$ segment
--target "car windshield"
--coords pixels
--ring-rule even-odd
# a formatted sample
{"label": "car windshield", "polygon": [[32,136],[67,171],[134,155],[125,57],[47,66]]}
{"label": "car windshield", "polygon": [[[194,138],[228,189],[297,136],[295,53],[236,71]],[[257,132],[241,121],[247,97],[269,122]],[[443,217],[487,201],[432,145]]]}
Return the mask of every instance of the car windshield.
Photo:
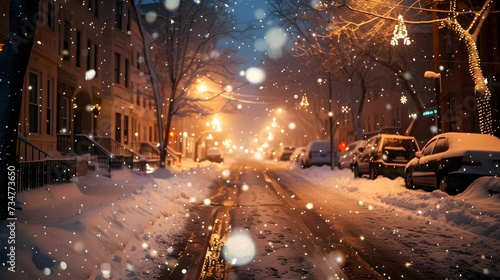
{"label": "car windshield", "polygon": [[418,151],[418,148],[416,143],[414,139],[394,138],[386,138],[384,141],[384,149],[389,149],[409,151]]}
{"label": "car windshield", "polygon": [[393,162],[404,163],[413,157],[415,152],[419,150],[416,143],[413,139],[393,138],[384,139],[383,151],[384,156],[386,162]]}

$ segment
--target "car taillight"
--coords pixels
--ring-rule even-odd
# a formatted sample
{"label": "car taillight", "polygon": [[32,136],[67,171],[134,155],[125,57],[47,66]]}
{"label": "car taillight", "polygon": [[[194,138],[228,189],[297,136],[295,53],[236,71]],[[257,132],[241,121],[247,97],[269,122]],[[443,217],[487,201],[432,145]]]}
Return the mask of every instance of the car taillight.
{"label": "car taillight", "polygon": [[479,161],[469,159],[471,158],[466,157],[465,156],[462,160],[462,166],[480,166],[483,164]]}

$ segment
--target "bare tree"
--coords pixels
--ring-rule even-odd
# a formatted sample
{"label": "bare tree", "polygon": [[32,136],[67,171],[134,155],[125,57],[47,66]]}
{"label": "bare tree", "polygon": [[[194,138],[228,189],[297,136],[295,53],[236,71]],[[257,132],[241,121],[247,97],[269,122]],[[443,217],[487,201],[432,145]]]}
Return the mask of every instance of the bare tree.
{"label": "bare tree", "polygon": [[[166,148],[169,142],[169,132],[174,116],[189,116],[194,114],[202,116],[213,114],[214,110],[213,102],[220,97],[232,90],[231,84],[235,81],[233,67],[239,63],[235,55],[235,51],[230,48],[224,48],[218,45],[222,39],[229,38],[239,31],[232,29],[236,22],[233,14],[224,7],[229,1],[221,0],[193,1],[180,1],[177,7],[167,7],[164,1],[156,1],[151,10],[147,11],[142,11],[143,4],[141,0],[136,5],[136,12],[139,16],[139,26],[144,39],[145,59],[151,80],[155,103],[160,139],[160,167],[164,168],[167,152]],[[205,91],[202,96],[196,92],[195,86],[200,79],[208,85],[209,90]],[[165,125],[161,117],[165,115]]]}
{"label": "bare tree", "polygon": [[370,89],[367,85],[373,77],[369,73],[376,69],[377,65],[394,72],[411,98],[415,100],[418,112],[423,112],[424,105],[415,92],[411,83],[405,74],[411,66],[405,62],[404,57],[405,53],[398,49],[387,48],[387,36],[392,35],[393,25],[388,25],[386,20],[352,12],[340,9],[334,9],[337,5],[332,6],[325,1],[294,1],[272,0],[271,4],[275,14],[288,24],[289,30],[295,38],[294,52],[296,56],[306,57],[310,60],[319,60],[322,66],[318,68],[318,75],[326,76],[337,80],[342,79],[343,83],[351,85],[351,88],[346,95],[338,95],[341,91],[337,89],[330,93],[337,100],[344,100],[352,109],[357,139],[361,139],[363,134],[361,122],[363,113],[365,98]]}
{"label": "bare tree", "polygon": [[[413,25],[438,23],[440,28],[446,28],[454,32],[466,46],[471,77],[475,85],[474,94],[479,114],[480,133],[493,134],[492,119],[492,115],[490,103],[491,93],[485,81],[480,62],[478,50],[476,44],[482,26],[492,10],[493,0],[475,1],[475,4],[469,1],[470,6],[457,10],[457,0],[449,0],[449,10],[428,9],[420,6],[420,1],[398,1],[381,2],[351,1],[342,1],[342,3],[334,3],[330,8],[337,9],[347,8],[345,9],[368,17],[368,20],[360,21],[355,21],[348,19],[341,18],[334,29],[347,31],[358,36],[356,37],[364,40],[378,36],[376,27],[370,26],[375,20],[386,20],[394,22],[400,21],[399,15],[409,19],[402,20],[404,23]],[[432,18],[433,13],[439,15]],[[422,20],[421,14],[426,14]],[[421,17],[416,17],[417,13]]]}
{"label": "bare tree", "polygon": [[0,173],[1,191],[0,198],[2,205],[0,208],[0,217],[3,219],[13,216],[14,202],[16,193],[15,189],[18,161],[16,151],[19,119],[22,99],[22,92],[25,74],[28,64],[37,27],[37,14],[40,1],[16,0],[12,0],[10,4],[10,30],[8,39],[0,54],[0,162]]}
{"label": "bare tree", "polygon": [[[346,0],[340,1],[293,1],[271,0],[274,9],[281,18],[287,21],[296,34],[297,41],[296,48],[298,54],[310,56],[321,55],[324,62],[330,66],[339,65],[356,65],[355,58],[359,58],[361,54],[367,55],[382,65],[392,70],[398,75],[405,74],[404,69],[397,62],[391,48],[381,48],[385,39],[387,43],[394,34],[393,29],[394,24],[400,22],[410,25],[430,25],[434,23],[439,24],[439,28],[447,28],[455,33],[466,46],[471,77],[475,85],[474,95],[479,114],[479,124],[481,133],[493,133],[490,103],[491,93],[485,81],[481,67],[476,43],[482,27],[486,19],[491,12],[493,0],[488,0],[468,2],[469,6],[458,9],[456,0],[449,0],[449,9],[441,10],[435,8],[431,9],[421,6],[422,1],[411,0],[375,1]],[[408,80],[401,76],[401,80],[409,94],[414,99],[419,111],[423,108],[422,103],[415,94]],[[440,5],[447,6],[444,2]],[[375,44],[378,48],[373,48]]]}

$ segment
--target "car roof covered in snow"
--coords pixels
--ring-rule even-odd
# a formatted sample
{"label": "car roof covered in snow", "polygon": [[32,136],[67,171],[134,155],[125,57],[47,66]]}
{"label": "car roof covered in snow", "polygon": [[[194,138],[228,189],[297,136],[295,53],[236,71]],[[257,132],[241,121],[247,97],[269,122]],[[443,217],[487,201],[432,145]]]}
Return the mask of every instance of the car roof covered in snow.
{"label": "car roof covered in snow", "polygon": [[494,136],[486,134],[472,133],[451,132],[447,132],[434,136],[433,139],[441,137],[446,137],[449,145],[450,150],[466,150],[489,151],[493,151],[500,152],[500,139]]}

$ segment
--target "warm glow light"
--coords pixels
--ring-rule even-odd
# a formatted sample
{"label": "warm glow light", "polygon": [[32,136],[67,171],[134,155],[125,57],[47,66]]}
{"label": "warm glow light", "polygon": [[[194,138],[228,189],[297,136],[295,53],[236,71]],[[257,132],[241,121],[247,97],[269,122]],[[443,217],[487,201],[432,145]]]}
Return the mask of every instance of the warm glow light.
{"label": "warm glow light", "polygon": [[391,45],[396,46],[394,45],[398,45],[398,42],[400,39],[403,40],[403,44],[408,45],[410,45],[411,42],[408,36],[408,33],[406,27],[404,23],[403,16],[399,14],[398,18],[398,22],[395,27],[393,33],[393,37],[391,40]]}

